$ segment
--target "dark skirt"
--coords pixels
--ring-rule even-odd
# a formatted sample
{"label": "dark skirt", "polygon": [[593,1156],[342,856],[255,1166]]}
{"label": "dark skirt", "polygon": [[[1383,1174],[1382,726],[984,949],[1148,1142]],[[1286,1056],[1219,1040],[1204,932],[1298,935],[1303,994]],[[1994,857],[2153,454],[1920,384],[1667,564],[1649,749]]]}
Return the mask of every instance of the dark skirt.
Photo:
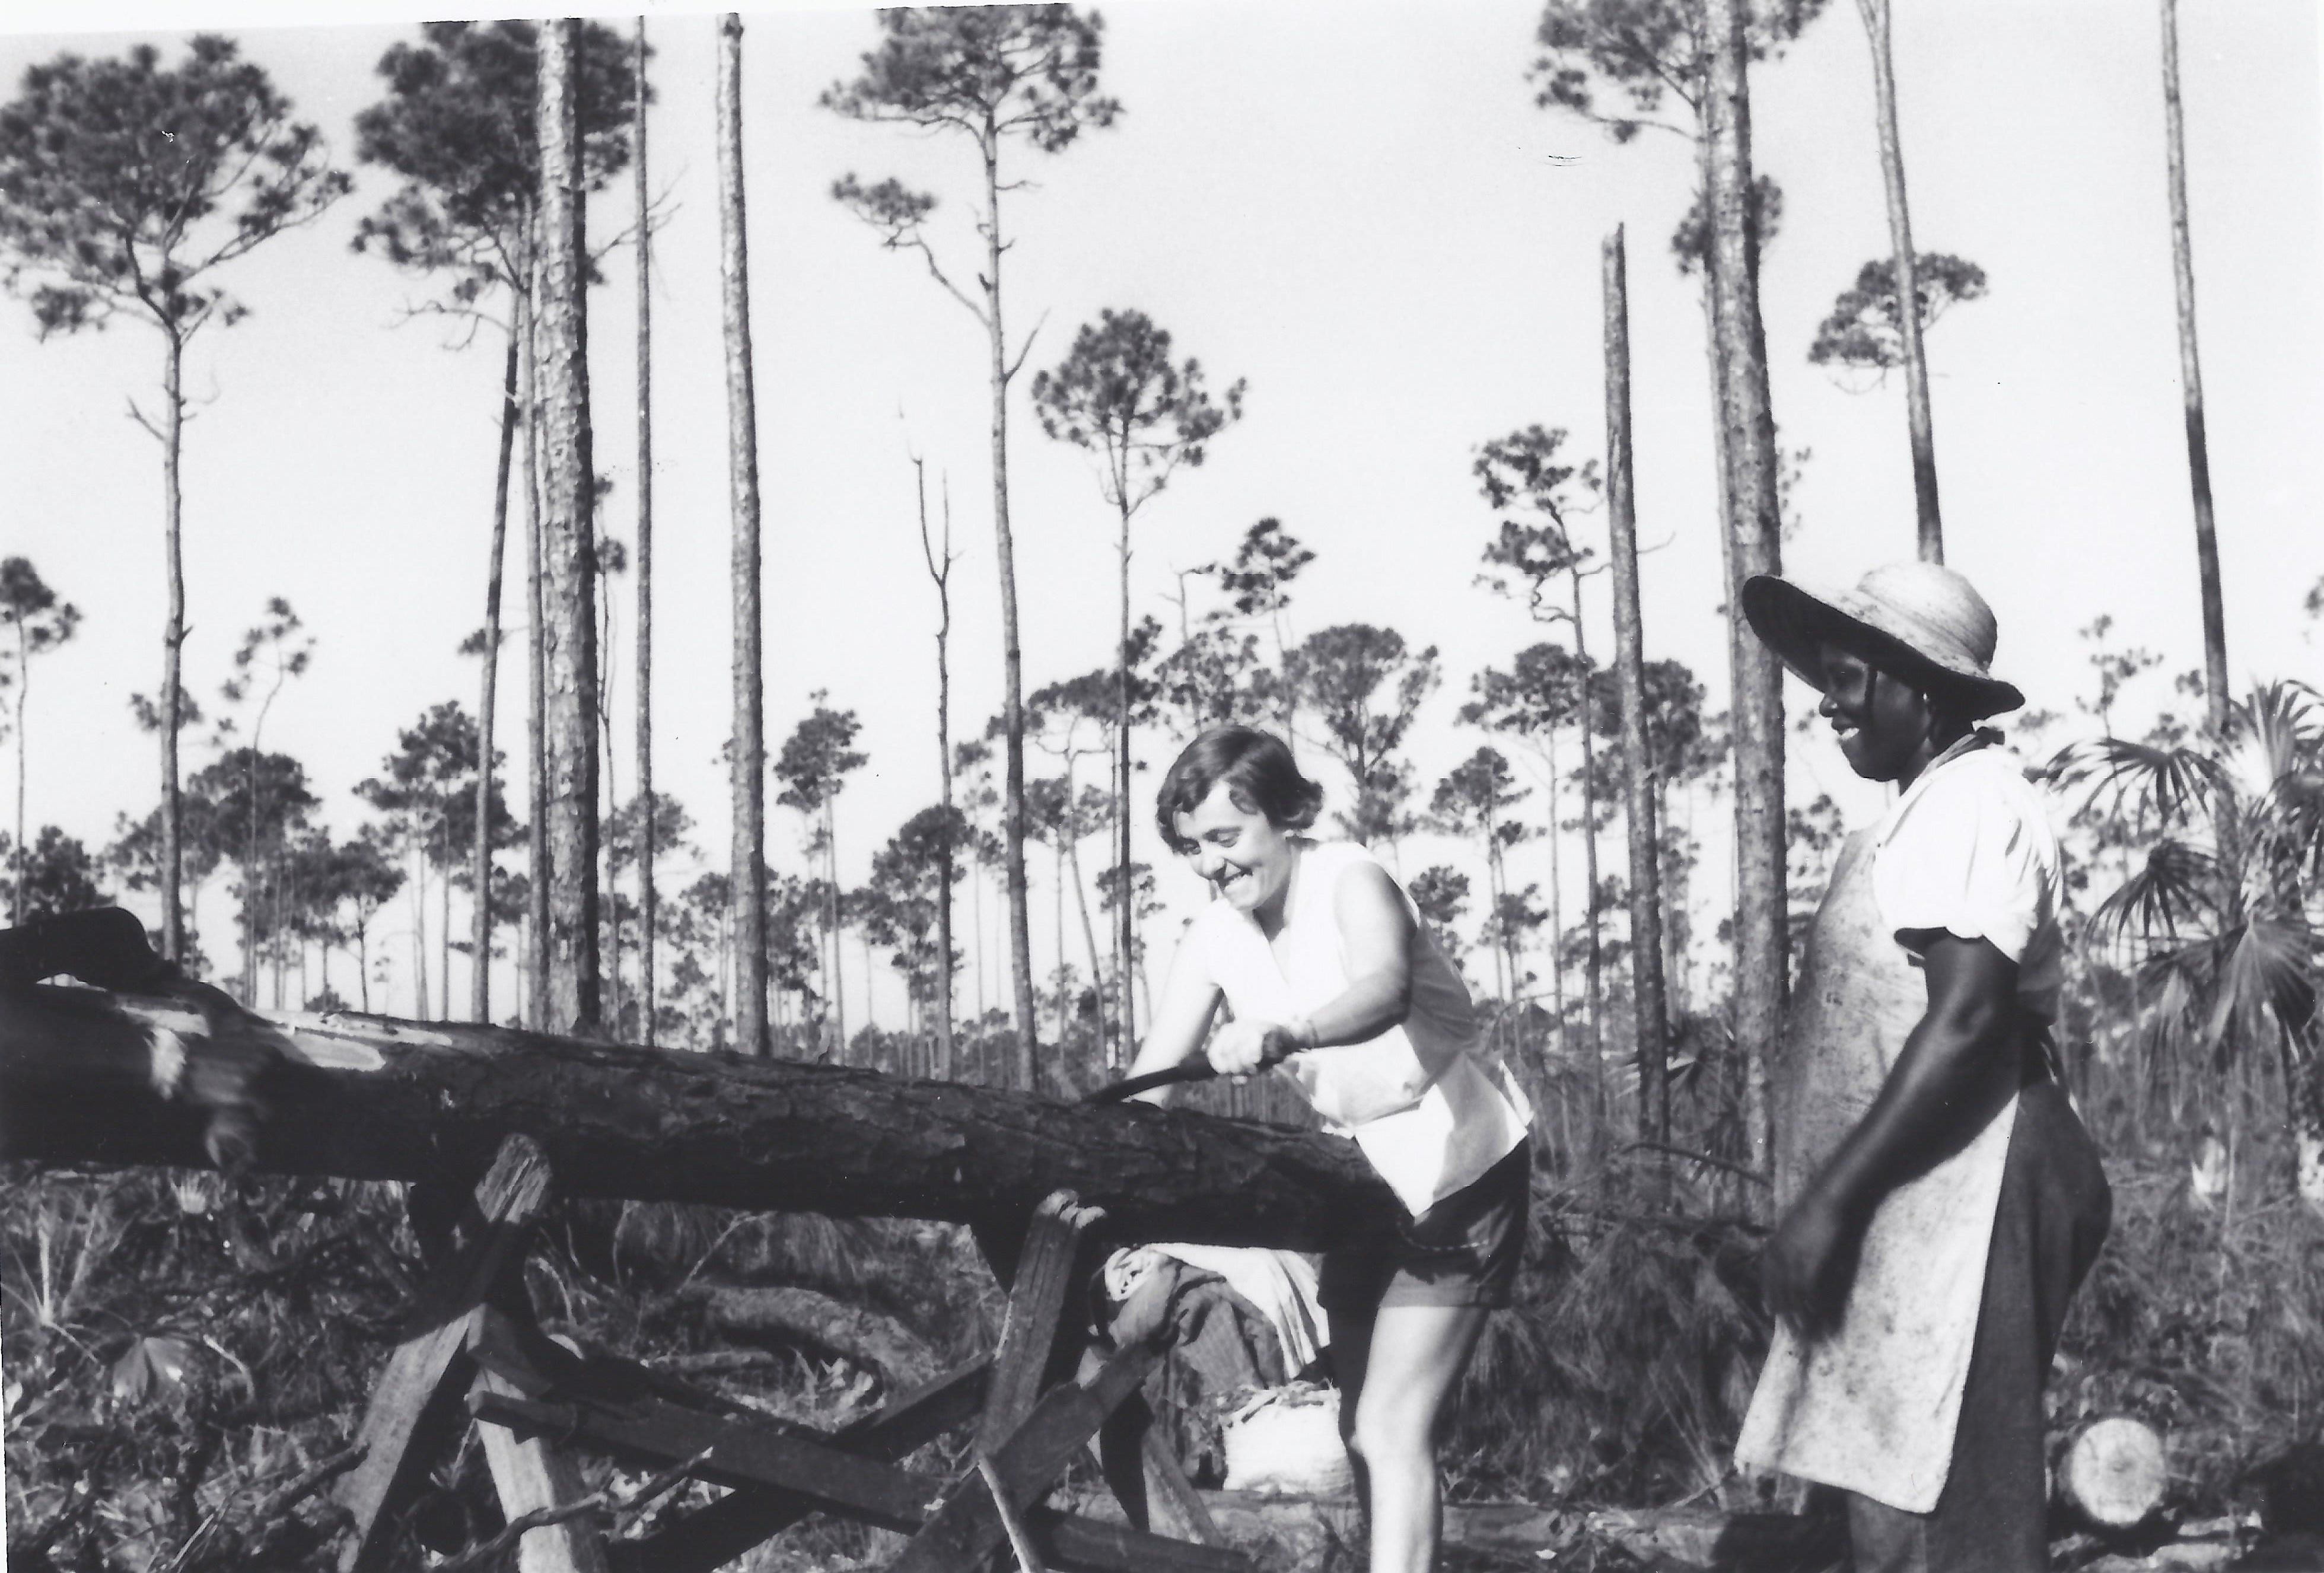
{"label": "dark skirt", "polygon": [[2110,1224],[2111,1197],[2094,1145],[2061,1090],[2045,1080],[2023,1088],[2007,1153],[1974,1341],[1947,1481],[1932,1513],[1913,1514],[1851,1495],[1848,1505],[1855,1573],[2040,1573],[2047,1565],[2043,1386],[2070,1299],[2094,1261]]}

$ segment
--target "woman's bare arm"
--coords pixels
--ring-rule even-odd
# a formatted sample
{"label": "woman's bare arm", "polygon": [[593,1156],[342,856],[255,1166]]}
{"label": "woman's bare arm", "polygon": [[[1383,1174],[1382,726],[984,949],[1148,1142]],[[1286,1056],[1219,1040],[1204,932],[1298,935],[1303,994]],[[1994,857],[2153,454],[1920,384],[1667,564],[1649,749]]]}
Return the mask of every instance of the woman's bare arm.
{"label": "woman's bare arm", "polygon": [[[1178,948],[1130,1073],[1134,1075],[1179,1065],[1199,1058],[1222,994],[1190,934]],[[1138,1095],[1136,1099],[1167,1107],[1180,1089],[1167,1084]]]}
{"label": "woman's bare arm", "polygon": [[1303,1016],[1288,1021],[1236,1021],[1219,1033],[1211,1046],[1210,1060],[1222,1073],[1243,1075],[1296,1053],[1365,1043],[1404,1020],[1410,1010],[1415,932],[1411,915],[1392,879],[1382,868],[1368,862],[1352,865],[1342,872],[1333,893],[1333,914],[1342,944],[1350,982],[1342,992]]}

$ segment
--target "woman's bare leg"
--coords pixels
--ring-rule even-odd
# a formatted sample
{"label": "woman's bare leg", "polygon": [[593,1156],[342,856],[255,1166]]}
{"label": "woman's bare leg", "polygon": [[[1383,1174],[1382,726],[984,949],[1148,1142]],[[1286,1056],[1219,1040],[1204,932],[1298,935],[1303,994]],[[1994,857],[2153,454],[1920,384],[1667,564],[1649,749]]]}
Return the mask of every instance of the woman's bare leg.
{"label": "woman's bare leg", "polygon": [[[1441,1503],[1435,1456],[1456,1386],[1489,1313],[1480,1306],[1399,1305],[1381,1308],[1349,1347],[1342,1346],[1351,1380],[1342,1384],[1342,1425],[1370,1524],[1370,1573],[1432,1573],[1441,1531]],[[1342,1328],[1334,1322],[1334,1343],[1341,1344]]]}

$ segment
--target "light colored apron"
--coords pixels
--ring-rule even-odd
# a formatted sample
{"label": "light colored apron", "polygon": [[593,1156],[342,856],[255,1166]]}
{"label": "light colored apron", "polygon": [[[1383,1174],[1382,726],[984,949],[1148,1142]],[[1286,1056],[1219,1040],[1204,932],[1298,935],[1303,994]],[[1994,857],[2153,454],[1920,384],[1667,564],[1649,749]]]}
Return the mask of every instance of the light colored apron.
{"label": "light colored apron", "polygon": [[[1985,1269],[2017,1101],[2015,1097],[1962,1151],[1886,1197],[1870,1221],[1841,1323],[1832,1334],[1809,1344],[1780,1322],[1737,1445],[1737,1461],[1840,1487],[1907,1512],[1932,1512],[1945,1481],[1978,1321]],[[1771,1079],[1776,1137],[1774,1176],[1778,1210],[1786,1209],[1870,1106],[1926,1007],[1926,980],[1880,916],[1872,875],[1886,822],[1847,840],[1812,928]]]}

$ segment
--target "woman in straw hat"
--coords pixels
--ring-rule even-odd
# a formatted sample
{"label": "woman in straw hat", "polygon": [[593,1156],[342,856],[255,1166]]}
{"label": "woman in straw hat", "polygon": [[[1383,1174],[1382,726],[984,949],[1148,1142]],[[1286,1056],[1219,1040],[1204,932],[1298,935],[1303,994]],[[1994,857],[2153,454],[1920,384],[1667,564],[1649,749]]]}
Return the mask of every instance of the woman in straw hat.
{"label": "woman in straw hat", "polygon": [[1885,818],[1846,842],[1810,933],[1774,1076],[1777,1221],[1762,1265],[1777,1333],[1738,1444],[1738,1459],[1842,1489],[1858,1573],[2014,1573],[2046,1566],[2043,1384],[2068,1302],[2104,1238],[2110,1200],[2093,1146],[2057,1081],[2049,1042],[2061,984],[2060,855],[2040,796],[1982,718],[2019,708],[2024,696],[1989,671],[1997,637],[1993,612],[1963,576],[1916,561],[1875,568],[1851,590],[1821,596],[1775,575],[1748,580],[1740,602],[1755,633],[1823,697],[1819,707],[1857,774],[1899,788]]}

